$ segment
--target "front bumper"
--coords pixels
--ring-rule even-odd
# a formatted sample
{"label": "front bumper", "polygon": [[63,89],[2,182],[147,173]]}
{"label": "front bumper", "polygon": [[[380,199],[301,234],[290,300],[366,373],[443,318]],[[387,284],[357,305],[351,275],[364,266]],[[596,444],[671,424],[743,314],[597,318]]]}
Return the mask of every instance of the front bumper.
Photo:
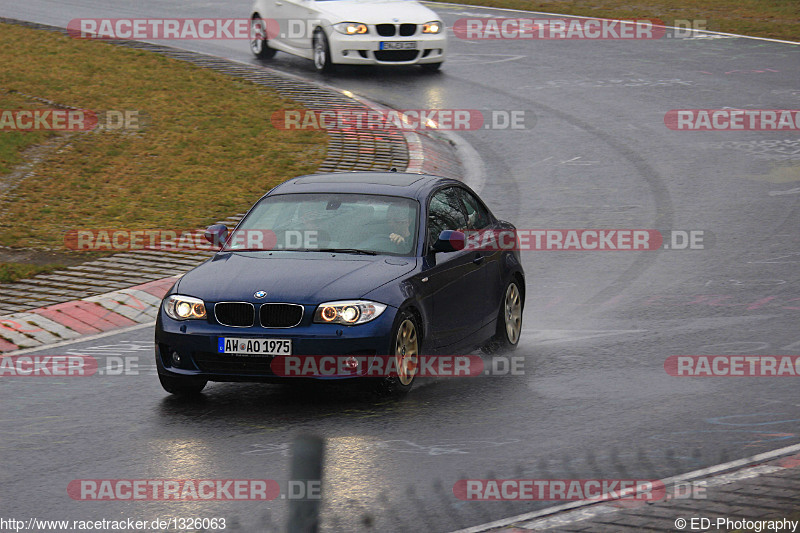
{"label": "front bumper", "polygon": [[[311,323],[310,317],[294,328],[265,328],[258,326],[243,328],[229,327],[198,320],[178,321],[171,319],[161,310],[157,321],[155,337],[155,356],[158,373],[166,375],[197,376],[213,381],[282,381],[299,379],[294,377],[282,377],[274,373],[271,367],[273,356],[242,356],[218,353],[218,338],[231,337],[253,339],[290,339],[292,343],[292,355],[347,355],[362,356],[385,355],[390,351],[392,329],[397,309],[388,307],[380,316],[371,322],[355,326]],[[173,351],[180,355],[180,363],[176,365],[173,359]],[[319,378],[324,379],[343,379],[339,378]]]}
{"label": "front bumper", "polygon": [[[329,38],[331,61],[336,64],[370,64],[393,65],[405,65],[439,63],[443,62],[446,54],[447,40],[443,32],[439,34],[387,37],[381,37],[375,34],[357,35],[346,35],[333,31]],[[416,49],[410,50],[380,50],[381,42],[416,42]]]}

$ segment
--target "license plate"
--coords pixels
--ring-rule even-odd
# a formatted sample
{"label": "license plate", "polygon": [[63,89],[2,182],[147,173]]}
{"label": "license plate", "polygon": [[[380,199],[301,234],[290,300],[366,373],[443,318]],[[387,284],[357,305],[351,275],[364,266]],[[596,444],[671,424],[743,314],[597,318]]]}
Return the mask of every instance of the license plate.
{"label": "license plate", "polygon": [[410,50],[417,49],[417,42],[411,41],[403,41],[399,42],[380,42],[380,50]]}
{"label": "license plate", "polygon": [[218,353],[229,354],[266,355],[291,355],[291,339],[271,339],[225,338],[220,337],[218,340]]}

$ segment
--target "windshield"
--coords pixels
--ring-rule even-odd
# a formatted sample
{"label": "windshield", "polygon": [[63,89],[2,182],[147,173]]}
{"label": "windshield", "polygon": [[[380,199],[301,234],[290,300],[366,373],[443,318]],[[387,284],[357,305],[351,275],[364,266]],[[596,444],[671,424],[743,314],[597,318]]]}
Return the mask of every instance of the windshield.
{"label": "windshield", "polygon": [[223,251],[293,250],[298,251],[338,251],[344,253],[373,253],[408,256],[414,255],[417,238],[419,204],[412,199],[380,195],[315,193],[311,194],[287,194],[267,197],[258,202],[229,238]]}

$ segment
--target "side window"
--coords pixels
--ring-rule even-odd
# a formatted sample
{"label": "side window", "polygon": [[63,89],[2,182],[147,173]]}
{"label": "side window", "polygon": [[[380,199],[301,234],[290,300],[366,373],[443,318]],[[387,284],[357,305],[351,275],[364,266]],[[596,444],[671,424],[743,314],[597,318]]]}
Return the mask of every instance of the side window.
{"label": "side window", "polygon": [[491,221],[490,217],[486,209],[477,198],[465,189],[458,188],[457,190],[465,207],[468,220],[468,224],[467,229],[476,230],[480,230],[485,228],[490,225]]}
{"label": "side window", "polygon": [[429,245],[432,245],[436,240],[441,232],[445,230],[463,230],[467,228],[467,218],[462,206],[457,188],[453,187],[449,187],[436,192],[430,201],[428,217],[428,238]]}

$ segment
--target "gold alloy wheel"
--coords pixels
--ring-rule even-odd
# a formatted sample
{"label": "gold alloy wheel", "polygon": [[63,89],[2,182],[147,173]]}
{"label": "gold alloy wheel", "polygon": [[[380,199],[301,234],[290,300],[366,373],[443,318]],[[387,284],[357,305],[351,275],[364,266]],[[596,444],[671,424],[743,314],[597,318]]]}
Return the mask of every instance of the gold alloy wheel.
{"label": "gold alloy wheel", "polygon": [[411,319],[406,318],[399,326],[395,343],[395,360],[399,382],[405,386],[410,385],[416,373],[418,362],[418,339],[415,325]]}
{"label": "gold alloy wheel", "polygon": [[516,344],[518,342],[521,330],[522,305],[519,291],[517,287],[516,283],[510,283],[506,291],[504,307],[505,328],[508,341],[512,344]]}

